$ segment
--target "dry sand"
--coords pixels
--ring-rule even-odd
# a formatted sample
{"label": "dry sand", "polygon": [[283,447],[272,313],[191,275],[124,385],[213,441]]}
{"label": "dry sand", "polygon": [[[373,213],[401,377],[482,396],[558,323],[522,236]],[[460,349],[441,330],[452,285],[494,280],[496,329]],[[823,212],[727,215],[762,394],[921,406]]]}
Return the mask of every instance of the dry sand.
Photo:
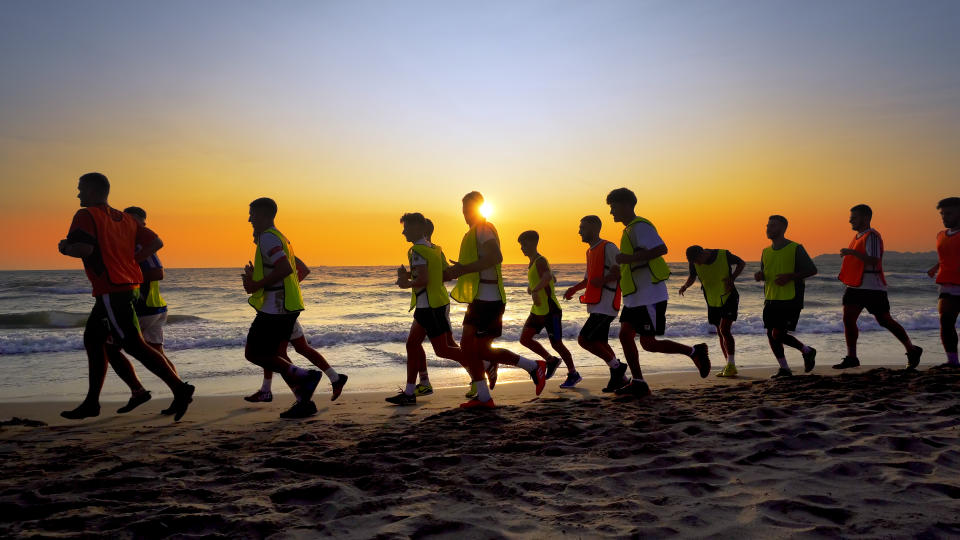
{"label": "dry sand", "polygon": [[[336,403],[321,402],[318,416],[297,422],[277,419],[291,398],[279,392],[273,404],[251,405],[236,397],[199,397],[179,424],[157,414],[168,403],[157,399],[124,416],[113,413],[119,404],[104,404],[101,417],[78,422],[63,421],[57,414],[75,403],[0,404],[0,446],[5,472],[0,482],[0,535],[5,537],[97,535],[147,537],[174,535],[419,538],[691,536],[749,537],[958,537],[960,528],[960,371],[934,367],[917,373],[863,368],[839,375],[828,368],[787,380],[767,380],[773,369],[747,372],[739,380],[697,379],[692,373],[649,376],[654,395],[641,400],[616,398],[599,392],[605,380],[586,380],[578,391],[558,391],[556,378],[539,399],[533,399],[532,383],[501,385],[493,392],[500,407],[494,411],[457,410],[464,389],[444,389],[408,408],[384,404],[385,394],[345,394]],[[12,416],[46,423],[38,426],[9,421]]]}

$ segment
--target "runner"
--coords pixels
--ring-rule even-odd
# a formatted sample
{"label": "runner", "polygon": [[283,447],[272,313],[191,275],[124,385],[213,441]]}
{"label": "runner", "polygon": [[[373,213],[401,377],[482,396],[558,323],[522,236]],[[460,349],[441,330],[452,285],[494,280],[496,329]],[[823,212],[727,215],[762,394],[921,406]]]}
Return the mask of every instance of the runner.
{"label": "runner", "polygon": [[[174,396],[171,408],[176,422],[182,418],[192,400],[195,387],[182,381],[164,357],[145,342],[140,330],[134,308],[135,289],[141,284],[142,276],[138,263],[156,252],[163,245],[155,233],[140,225],[129,216],[109,206],[107,201],[110,187],[108,179],[101,173],[87,173],[79,178],[78,189],[81,209],[75,213],[67,238],[59,242],[58,250],[65,255],[82,259],[86,274],[92,285],[95,304],[84,329],[84,346],[87,352],[89,369],[89,386],[86,398],[77,408],[60,413],[64,418],[79,419],[98,416],[100,411],[99,398],[108,365],[108,341],[121,347],[167,384]],[[135,247],[142,246],[138,254]]]}
{"label": "runner", "polygon": [[[679,293],[682,297],[686,290],[699,278],[707,305],[708,322],[716,327],[721,348],[727,361],[726,366],[716,375],[720,377],[737,377],[737,371],[735,363],[735,342],[732,332],[732,324],[738,317],[739,295],[734,283],[745,267],[745,261],[726,250],[720,249],[705,249],[695,244],[686,250],[686,256],[689,263],[689,272],[687,281],[680,287]],[[735,269],[731,272],[730,265],[736,265]]]}
{"label": "runner", "polygon": [[579,298],[581,303],[587,304],[588,318],[581,329],[578,338],[579,345],[605,362],[610,370],[610,380],[602,392],[613,392],[630,382],[626,375],[627,365],[619,361],[608,341],[610,324],[616,317],[620,310],[621,294],[619,284],[620,270],[616,260],[619,251],[614,243],[599,238],[602,222],[598,216],[588,215],[581,219],[579,229],[581,240],[589,246],[586,255],[586,268],[584,279],[566,290],[563,297],[569,301],[579,290],[587,289]]}
{"label": "runner", "polygon": [[[443,282],[444,261],[442,251],[427,240],[427,221],[421,213],[407,213],[400,218],[404,237],[414,245],[408,250],[409,271],[402,265],[398,269],[397,285],[404,289],[411,289],[411,300],[410,309],[414,311],[414,319],[407,340],[407,379],[405,388],[395,396],[388,397],[385,401],[398,405],[414,405],[418,395],[429,395],[434,392],[428,382],[424,384],[426,359],[422,344],[425,338],[429,338],[437,356],[454,360],[462,364],[462,355],[459,347],[450,345],[453,340],[448,317],[449,297]],[[418,373],[421,377],[421,384],[416,384]]]}
{"label": "runner", "polygon": [[842,300],[843,308],[843,320],[847,353],[840,363],[832,366],[835,370],[861,366],[857,354],[857,342],[859,333],[857,322],[864,308],[875,317],[880,326],[887,329],[905,346],[909,369],[915,369],[919,364],[923,348],[913,345],[905,329],[891,317],[887,291],[887,286],[882,267],[883,243],[880,233],[871,227],[872,210],[868,205],[860,204],[851,208],[849,222],[857,233],[851,241],[848,248],[841,249],[842,263],[838,278],[846,285]]}
{"label": "runner", "polygon": [[521,333],[520,343],[552,365],[559,365],[560,359],[551,355],[533,338],[545,328],[552,348],[560,355],[568,371],[566,379],[559,387],[564,388],[572,388],[583,379],[575,368],[571,353],[562,342],[562,309],[556,298],[555,289],[556,279],[546,258],[538,252],[539,233],[529,229],[520,234],[518,238],[522,253],[529,258],[528,273],[528,294],[532,295],[533,305]]}
{"label": "runner", "polygon": [[947,359],[946,366],[960,367],[958,359],[958,335],[956,329],[956,324],[960,310],[960,197],[950,197],[939,201],[937,206],[945,229],[937,234],[937,245],[938,263],[927,272],[931,277],[935,277],[939,288],[938,310],[940,315],[940,333]]}
{"label": "runner", "polygon": [[278,354],[279,347],[292,335],[296,321],[304,306],[297,276],[294,272],[295,256],[289,242],[273,225],[278,205],[270,198],[259,198],[249,204],[249,219],[257,239],[257,247],[253,263],[246,264],[242,278],[244,289],[250,296],[248,302],[258,312],[247,335],[245,354],[248,361],[279,374],[291,388],[296,398],[295,404],[281,414],[281,418],[302,418],[316,414],[317,408],[311,398],[322,376],[322,372],[297,368],[287,359]]}
{"label": "runner", "polygon": [[643,379],[635,339],[639,340],[641,346],[645,351],[666,354],[682,354],[690,357],[702,377],[709,375],[710,363],[707,344],[703,343],[691,346],[668,340],[659,340],[655,337],[665,333],[665,315],[668,297],[666,281],[671,273],[663,257],[667,252],[667,247],[650,221],[636,215],[635,208],[637,201],[635,194],[627,188],[618,188],[609,193],[606,200],[614,220],[625,225],[621,241],[620,253],[616,258],[621,273],[620,286],[623,296],[624,308],[620,316],[621,327],[619,337],[634,379],[630,383],[616,390],[616,394],[642,397],[651,393],[649,387]]}
{"label": "runner", "polygon": [[817,274],[817,269],[802,245],[785,238],[784,234],[788,224],[787,219],[779,215],[771,215],[768,220],[766,231],[767,238],[772,241],[771,246],[763,249],[761,261],[761,270],[755,273],[755,280],[764,282],[765,302],[763,312],[763,320],[771,349],[779,365],[779,370],[772,378],[789,377],[793,375],[787,363],[783,346],[787,345],[801,351],[804,362],[804,372],[811,372],[815,365],[816,349],[805,345],[788,332],[795,331],[803,305],[804,280]]}
{"label": "runner", "polygon": [[[470,228],[461,241],[459,257],[444,273],[444,280],[457,279],[457,283],[450,295],[456,301],[469,304],[464,318],[461,345],[464,364],[472,379],[472,389],[477,393],[469,401],[461,404],[462,408],[494,408],[495,404],[489,392],[495,385],[497,378],[497,367],[499,363],[514,365],[528,371],[535,385],[536,396],[542,392],[547,376],[547,363],[541,360],[534,361],[521,357],[510,351],[491,347],[493,340],[502,335],[502,318],[505,308],[506,296],[503,286],[501,270],[502,255],[498,236],[495,227],[486,221],[479,211],[484,199],[479,192],[473,191],[462,198],[464,220]],[[489,387],[484,376],[485,369],[490,382]]]}

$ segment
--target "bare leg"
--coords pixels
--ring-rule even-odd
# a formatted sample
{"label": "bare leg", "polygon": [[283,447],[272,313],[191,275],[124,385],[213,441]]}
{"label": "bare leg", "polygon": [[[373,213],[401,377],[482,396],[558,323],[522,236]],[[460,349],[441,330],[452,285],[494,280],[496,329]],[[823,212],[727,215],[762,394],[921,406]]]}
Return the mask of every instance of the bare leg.
{"label": "bare leg", "polygon": [[[454,360],[463,366],[464,362],[462,350],[453,339],[452,333],[448,332],[442,336],[438,336],[430,339],[432,345],[435,353],[439,357]],[[423,368],[419,371],[426,372],[426,362],[424,356]]]}
{"label": "bare leg", "polygon": [[863,307],[858,305],[843,305],[843,322],[847,351],[847,355],[851,358],[857,358],[857,344],[859,333],[857,322]]}
{"label": "bare leg", "polygon": [[551,360],[551,355],[546,350],[534,337],[536,333],[534,329],[526,326],[524,326],[519,340],[521,344],[545,360]]}
{"label": "bare leg", "polygon": [[777,359],[784,358],[785,354],[782,342],[781,341],[782,331],[775,329],[768,329],[767,332],[768,340],[772,352]]}
{"label": "bare leg", "polygon": [[889,330],[904,346],[907,353],[911,352],[913,348],[913,345],[907,333],[903,327],[893,319],[889,312],[876,316],[876,320],[880,326]]}
{"label": "bare leg", "polygon": [[585,350],[607,362],[611,361],[617,357],[607,342],[591,341],[586,341],[582,336],[578,336],[578,344]]}
{"label": "bare leg", "polygon": [[938,309],[940,316],[940,331],[941,339],[945,352],[949,354],[956,354],[958,350],[958,335],[956,329],[957,318],[960,313],[960,301],[950,298],[941,298],[938,303]]}
{"label": "bare leg", "polygon": [[106,345],[106,356],[109,363],[119,377],[130,389],[132,394],[137,394],[145,391],[141,381],[137,375],[131,362],[122,352],[118,347],[111,345]]}
{"label": "bare leg", "polygon": [[411,385],[416,383],[418,375],[420,371],[420,367],[426,363],[426,356],[422,344],[423,341],[426,337],[426,330],[415,320],[411,326],[406,343],[407,359],[407,384]]}
{"label": "bare leg", "polygon": [[310,346],[307,341],[305,336],[301,336],[289,342],[293,345],[295,351],[308,360],[317,367],[324,371],[330,368],[329,364],[322,355],[315,349]]}
{"label": "bare leg", "polygon": [[669,340],[659,340],[654,336],[637,336],[641,346],[645,351],[667,354],[679,354],[690,355],[693,351],[692,347]]}
{"label": "bare leg", "polygon": [[576,369],[570,352],[560,339],[550,340],[551,347],[558,353],[563,360],[566,367],[569,373],[575,373]]}
{"label": "bare leg", "polygon": [[153,343],[147,342],[147,344],[153,348],[161,354],[164,358],[169,367],[173,372],[178,374],[177,370],[175,366],[169,359],[166,354],[162,344],[160,343]]}
{"label": "bare leg", "polygon": [[636,379],[642,379],[643,377],[639,362],[639,352],[635,344],[636,333],[631,324],[627,322],[623,321],[620,328],[619,337],[624,352],[624,356],[631,371],[631,375]]}
{"label": "bare leg", "polygon": [[463,364],[473,382],[483,381],[485,372],[482,359],[480,355],[480,339],[476,335],[476,327],[473,325],[464,325],[461,343],[461,349],[463,357]]}

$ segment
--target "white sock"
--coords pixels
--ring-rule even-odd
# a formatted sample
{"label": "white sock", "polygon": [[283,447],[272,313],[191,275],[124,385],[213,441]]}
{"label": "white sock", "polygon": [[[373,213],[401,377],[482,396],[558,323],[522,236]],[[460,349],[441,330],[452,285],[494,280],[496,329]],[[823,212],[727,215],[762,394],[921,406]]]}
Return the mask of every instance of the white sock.
{"label": "white sock", "polygon": [[518,358],[517,367],[521,368],[531,373],[535,372],[537,368],[537,362],[532,360],[521,357]]}
{"label": "white sock", "polygon": [[734,354],[732,353],[727,356],[727,361],[728,365],[733,366],[735,365]]}
{"label": "white sock", "polygon": [[607,365],[612,369],[617,369],[620,365],[620,361],[615,357],[614,359],[606,361]]}
{"label": "white sock", "polygon": [[407,383],[404,392],[407,395],[413,395],[415,391],[415,384],[409,383]]}
{"label": "white sock", "polygon": [[952,364],[956,364],[960,363],[960,361],[958,361],[958,353],[956,352],[947,352],[946,354],[948,363]]}
{"label": "white sock", "polygon": [[308,370],[301,368],[291,364],[287,370],[287,375],[295,378],[299,378],[308,375]]}
{"label": "white sock", "polygon": [[473,381],[477,389],[477,399],[484,402],[492,399],[487,383],[485,379],[482,379],[478,381]]}
{"label": "white sock", "polygon": [[339,377],[338,373],[333,369],[335,368],[331,367],[322,372],[327,375],[331,383],[335,383],[338,381]]}
{"label": "white sock", "polygon": [[803,354],[805,354],[809,353],[812,349],[811,347],[804,345],[801,350]]}
{"label": "white sock", "polygon": [[420,383],[425,385],[429,385],[429,377],[427,372],[425,371],[424,371],[419,373],[419,377]]}
{"label": "white sock", "polygon": [[788,367],[787,361],[785,357],[778,357],[777,359],[779,366],[783,369],[785,369],[789,370],[789,365]]}
{"label": "white sock", "polygon": [[272,381],[272,377],[268,378],[264,378],[262,384],[260,391],[264,392],[271,392]]}

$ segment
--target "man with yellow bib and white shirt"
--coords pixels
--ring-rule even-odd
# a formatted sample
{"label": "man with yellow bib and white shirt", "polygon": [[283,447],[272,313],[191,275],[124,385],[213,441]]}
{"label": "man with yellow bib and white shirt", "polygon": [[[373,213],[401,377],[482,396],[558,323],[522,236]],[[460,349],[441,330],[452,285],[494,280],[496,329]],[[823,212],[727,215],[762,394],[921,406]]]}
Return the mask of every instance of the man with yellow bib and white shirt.
{"label": "man with yellow bib and white shirt", "polygon": [[666,354],[680,354],[690,356],[701,377],[709,375],[710,365],[707,345],[703,343],[691,346],[668,340],[656,339],[665,333],[665,315],[668,297],[666,284],[670,271],[663,257],[667,252],[667,248],[653,224],[635,213],[637,199],[634,193],[626,188],[618,188],[608,193],[606,200],[614,220],[625,225],[621,240],[620,253],[615,259],[620,266],[620,285],[624,307],[621,312],[621,327],[619,337],[634,380],[616,390],[615,394],[642,397],[650,393],[649,387],[643,379],[635,339],[639,340],[641,346],[645,351]]}

